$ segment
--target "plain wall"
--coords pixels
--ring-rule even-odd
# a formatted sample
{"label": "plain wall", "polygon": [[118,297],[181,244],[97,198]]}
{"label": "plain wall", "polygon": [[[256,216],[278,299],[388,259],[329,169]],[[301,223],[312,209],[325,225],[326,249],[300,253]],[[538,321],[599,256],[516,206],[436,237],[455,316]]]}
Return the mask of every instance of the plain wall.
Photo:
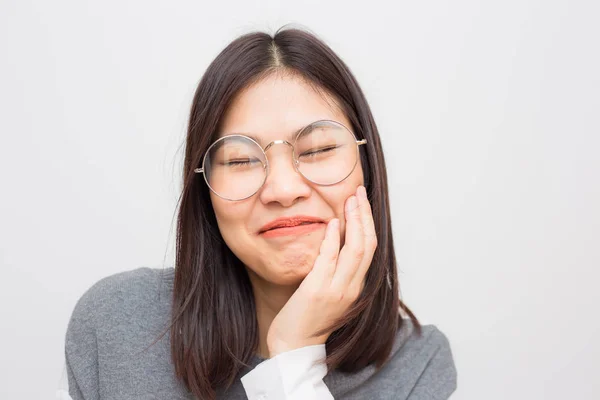
{"label": "plain wall", "polygon": [[303,2],[251,1],[203,2],[3,0],[0,4],[0,245],[1,266],[0,398],[52,399],[64,364],[64,336],[71,311],[81,294],[101,277],[142,266],[157,267],[173,265],[174,225],[187,116],[195,87],[209,63],[234,37],[255,29],[272,32],[289,21],[308,28],[325,40],[347,62],[365,91],[381,133],[388,168],[394,233],[403,299],[424,323],[433,323],[449,337],[457,366],[459,388],[452,399],[600,399],[599,357],[600,178],[599,2],[587,1],[499,1]]}

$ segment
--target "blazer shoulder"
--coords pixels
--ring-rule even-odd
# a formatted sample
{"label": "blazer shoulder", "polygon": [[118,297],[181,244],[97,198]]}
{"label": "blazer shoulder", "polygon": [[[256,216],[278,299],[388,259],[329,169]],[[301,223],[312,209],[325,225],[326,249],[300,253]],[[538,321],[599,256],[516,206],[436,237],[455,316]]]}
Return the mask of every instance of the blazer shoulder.
{"label": "blazer shoulder", "polygon": [[[411,391],[411,399],[432,398],[447,398],[457,388],[457,372],[449,339],[435,324],[421,325],[421,334],[419,334],[410,320],[405,320],[399,334],[400,338],[395,356],[404,370],[404,375],[413,382],[408,385],[415,385]],[[436,395],[431,397],[432,392]]]}
{"label": "blazer shoulder", "polygon": [[118,309],[122,310],[153,299],[157,295],[162,293],[166,294],[164,289],[168,290],[172,287],[173,269],[169,268],[165,269],[159,268],[140,267],[135,269],[117,273],[104,277],[88,288],[78,300],[72,313],[70,324],[75,322],[92,323],[92,320],[108,313],[112,313]]}
{"label": "blazer shoulder", "polygon": [[398,356],[403,358],[408,357],[412,359],[419,359],[425,365],[435,358],[436,362],[440,362],[451,368],[455,367],[450,342],[446,334],[439,329],[436,325],[430,324],[421,325],[421,333],[419,334],[414,325],[410,319],[404,319],[401,329],[399,329],[396,342],[393,351]]}
{"label": "blazer shoulder", "polygon": [[430,324],[425,324],[421,325],[421,331],[419,335],[416,328],[411,319],[407,318],[402,320],[402,324],[397,334],[398,348],[407,345],[436,348],[439,347],[449,347],[450,345],[448,338],[436,325]]}

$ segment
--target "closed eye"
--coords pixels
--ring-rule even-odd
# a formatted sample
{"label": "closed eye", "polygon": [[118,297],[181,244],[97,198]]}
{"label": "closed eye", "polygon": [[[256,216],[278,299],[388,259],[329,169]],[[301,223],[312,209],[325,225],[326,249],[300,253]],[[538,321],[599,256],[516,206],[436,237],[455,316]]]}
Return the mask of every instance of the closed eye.
{"label": "closed eye", "polygon": [[240,159],[230,160],[220,163],[223,164],[221,165],[234,167],[239,166],[248,166],[254,163],[259,162],[260,164],[260,160],[254,158],[252,159]]}
{"label": "closed eye", "polygon": [[332,146],[324,148],[315,150],[302,153],[301,156],[312,156],[329,152],[339,147],[340,146]]}

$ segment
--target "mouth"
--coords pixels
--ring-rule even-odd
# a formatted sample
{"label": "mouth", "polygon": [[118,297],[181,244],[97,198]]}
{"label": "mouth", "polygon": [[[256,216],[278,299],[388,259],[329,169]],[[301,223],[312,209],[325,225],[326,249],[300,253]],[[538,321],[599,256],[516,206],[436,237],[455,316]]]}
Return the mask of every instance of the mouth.
{"label": "mouth", "polygon": [[291,226],[286,226],[270,229],[259,234],[264,238],[272,238],[284,236],[290,236],[306,234],[319,229],[327,227],[325,223],[317,222],[313,222],[309,223],[302,223],[297,225]]}
{"label": "mouth", "polygon": [[324,220],[319,218],[307,216],[296,216],[292,217],[279,218],[267,224],[260,229],[259,234],[265,237],[271,237],[284,235],[305,233],[325,226],[326,224]]}

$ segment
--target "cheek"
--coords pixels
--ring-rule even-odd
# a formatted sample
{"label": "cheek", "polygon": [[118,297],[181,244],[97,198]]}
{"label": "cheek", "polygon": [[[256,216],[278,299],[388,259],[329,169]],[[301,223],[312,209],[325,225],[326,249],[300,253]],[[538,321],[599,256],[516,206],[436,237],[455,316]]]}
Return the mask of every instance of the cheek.
{"label": "cheek", "polygon": [[319,192],[321,195],[329,205],[335,217],[339,219],[340,223],[340,244],[342,247],[345,241],[346,223],[346,218],[345,207],[347,199],[351,196],[356,194],[356,189],[363,183],[361,179],[350,179],[352,176],[345,181],[343,185],[336,185],[329,187],[320,188]]}
{"label": "cheek", "polygon": [[211,200],[220,232],[227,245],[233,250],[233,246],[238,246],[243,242],[239,239],[246,237],[240,233],[247,231],[246,224],[251,213],[251,204],[248,202],[232,202],[222,199],[215,195],[211,194]]}

